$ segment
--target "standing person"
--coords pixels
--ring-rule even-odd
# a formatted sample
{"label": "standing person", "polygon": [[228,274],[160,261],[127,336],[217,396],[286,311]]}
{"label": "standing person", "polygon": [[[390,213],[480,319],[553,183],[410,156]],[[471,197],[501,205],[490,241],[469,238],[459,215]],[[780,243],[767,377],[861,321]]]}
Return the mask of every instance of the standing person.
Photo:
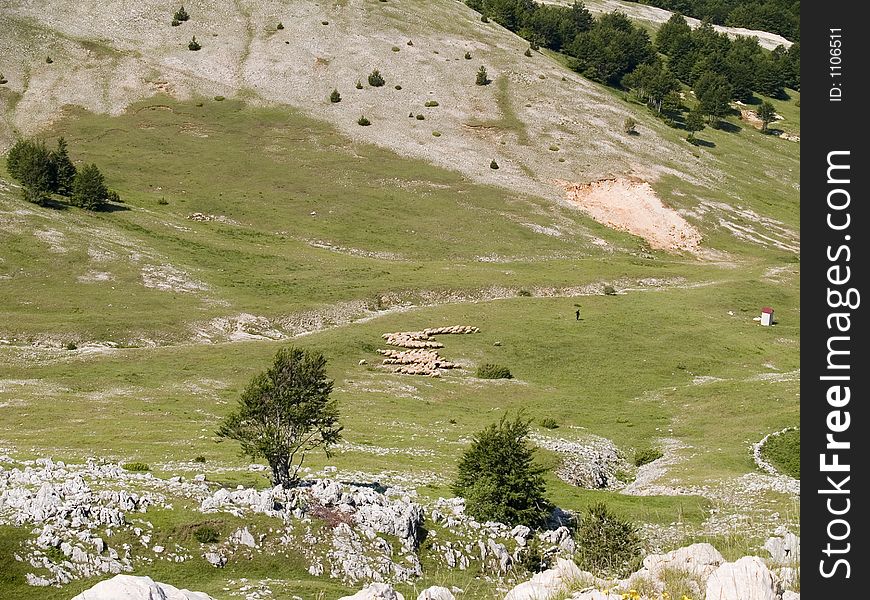
{"label": "standing person", "polygon": [[576,320],[580,321],[580,312],[579,307],[575,312]]}

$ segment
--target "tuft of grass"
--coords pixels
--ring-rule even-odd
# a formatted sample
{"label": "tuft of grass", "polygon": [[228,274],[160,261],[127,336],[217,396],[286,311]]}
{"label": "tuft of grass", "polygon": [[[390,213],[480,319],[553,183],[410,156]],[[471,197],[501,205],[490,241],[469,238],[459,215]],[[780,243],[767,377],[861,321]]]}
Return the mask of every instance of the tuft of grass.
{"label": "tuft of grass", "polygon": [[363,126],[367,126],[371,125],[371,122],[368,118],[363,115],[357,121],[358,125]]}
{"label": "tuft of grass", "polygon": [[203,525],[195,528],[193,535],[197,541],[203,544],[215,543],[220,540],[220,532],[214,527],[210,525]]}
{"label": "tuft of grass", "polygon": [[792,429],[778,435],[770,436],[761,448],[761,456],[780,472],[796,479],[800,479],[800,429]]}
{"label": "tuft of grass", "polygon": [[490,363],[485,363],[478,366],[476,370],[476,377],[483,379],[512,379],[513,376],[509,368],[504,366]]}
{"label": "tuft of grass", "polygon": [[147,472],[151,470],[150,466],[146,463],[142,462],[128,462],[121,465],[123,469],[132,472]]}
{"label": "tuft of grass", "polygon": [[547,429],[557,429],[559,426],[558,422],[554,418],[550,417],[546,417],[540,420],[541,426]]}
{"label": "tuft of grass", "polygon": [[633,463],[637,467],[650,463],[662,457],[663,455],[662,451],[656,448],[647,448],[645,449],[635,451]]}

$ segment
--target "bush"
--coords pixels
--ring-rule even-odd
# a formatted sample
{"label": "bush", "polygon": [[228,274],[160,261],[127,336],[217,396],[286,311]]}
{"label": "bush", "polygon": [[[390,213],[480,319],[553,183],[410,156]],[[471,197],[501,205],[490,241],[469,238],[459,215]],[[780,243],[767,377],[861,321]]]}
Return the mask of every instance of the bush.
{"label": "bush", "polygon": [[637,134],[636,127],[637,123],[632,117],[627,117],[623,123],[623,129],[625,133],[632,134]]}
{"label": "bush", "polygon": [[214,100],[219,102],[225,100],[225,97],[221,95],[218,95],[214,97]]}
{"label": "bush", "polygon": [[368,82],[370,86],[375,87],[380,87],[385,85],[385,81],[383,77],[376,68],[368,77]]}
{"label": "bush", "polygon": [[466,52],[464,56],[465,59],[468,60],[472,59],[472,56],[470,52]]}
{"label": "bush", "polygon": [[442,133],[436,130],[432,132],[433,137],[441,137]]}
{"label": "bush", "polygon": [[179,20],[175,19],[174,18],[171,22],[171,26],[176,27],[180,25],[181,23]]}
{"label": "bush", "polygon": [[194,530],[194,538],[199,542],[203,544],[215,543],[220,540],[220,535],[217,529],[208,525],[203,525]]}
{"label": "bush", "polygon": [[513,377],[511,372],[507,367],[489,363],[486,363],[479,365],[476,371],[476,377],[484,379],[512,379]]}
{"label": "bush", "polygon": [[52,58],[49,56],[47,56],[45,61],[47,64],[51,64],[54,62]]}
{"label": "bush", "polygon": [[547,429],[556,429],[560,426],[555,419],[550,417],[546,417],[540,420],[541,426]]}
{"label": "bush", "polygon": [[157,199],[157,204],[163,206],[167,205],[170,203],[164,198],[166,197],[161,197],[158,201]]}
{"label": "bush", "polygon": [[363,85],[361,82],[361,80],[358,80],[355,85],[356,89],[363,89]]}
{"label": "bush", "polygon": [[425,118],[426,117],[422,114],[417,114],[416,117],[417,120],[424,120]]}
{"label": "bush", "polygon": [[331,92],[330,97],[330,102],[333,103],[337,103],[341,101],[341,96],[337,89],[335,89]]}
{"label": "bush", "polygon": [[499,167],[498,163],[494,160],[492,160],[490,166],[491,169],[495,170],[499,169]]}
{"label": "bush", "polygon": [[206,462],[206,458],[202,455],[197,455],[193,460],[193,462],[198,463],[204,463]]}
{"label": "bush", "polygon": [[560,150],[559,146],[555,145],[550,145],[549,148],[550,151],[557,152]]}
{"label": "bush", "polygon": [[480,521],[497,521],[510,525],[524,525],[536,527],[542,524],[550,512],[551,506],[545,495],[544,468],[534,464],[535,447],[528,443],[529,422],[520,416],[509,422],[505,414],[497,424],[493,424],[477,434],[459,462],[457,477],[453,485],[454,493],[465,498],[466,513]]}
{"label": "bush", "polygon": [[492,82],[488,77],[487,71],[485,67],[481,66],[477,72],[475,82],[476,85],[481,86],[487,85]]}
{"label": "bush", "polygon": [[531,48],[527,48],[524,53],[525,56],[527,57],[531,57],[532,55],[532,53]]}
{"label": "bush", "polygon": [[402,86],[401,85],[397,85],[395,86],[394,86],[396,90],[401,90],[402,88]]}
{"label": "bush", "polygon": [[367,126],[371,125],[371,121],[364,116],[362,116],[357,120],[358,125],[363,126]]}
{"label": "bush", "polygon": [[616,295],[616,291],[614,287],[613,286],[609,284],[605,284],[603,289],[603,293],[606,295]]}
{"label": "bush", "polygon": [[390,49],[394,52],[399,52],[400,50],[401,49],[397,46],[394,46]]}
{"label": "bush", "polygon": [[424,103],[425,108],[426,107],[435,107],[440,106],[438,102],[434,100],[429,100]]}
{"label": "bush", "polygon": [[173,14],[173,20],[181,22],[187,21],[190,17],[183,5]]}
{"label": "bush", "polygon": [[581,569],[590,571],[594,574],[621,577],[625,576],[639,568],[642,555],[642,541],[634,525],[617,517],[602,502],[588,507],[587,512],[581,519],[574,536],[577,549],[574,560]]}
{"label": "bush", "polygon": [[661,450],[654,448],[645,448],[647,449],[637,450],[634,455],[634,465],[637,467],[647,464],[660,458],[664,455]]}
{"label": "bush", "polygon": [[277,30],[283,30],[284,28],[284,26],[282,22],[279,22],[276,27]]}
{"label": "bush", "polygon": [[122,468],[127,471],[134,472],[147,472],[151,470],[149,465],[145,463],[141,462],[130,462],[122,464]]}
{"label": "bush", "polygon": [[7,80],[2,72],[0,72],[0,85],[2,85],[8,83],[8,80]]}
{"label": "bush", "polygon": [[197,41],[194,35],[188,45],[188,49],[191,51],[199,51],[201,48],[201,46]]}
{"label": "bush", "polygon": [[69,351],[72,351],[77,349],[77,344],[73,342],[69,342],[65,345],[65,349]]}
{"label": "bush", "polygon": [[551,558],[544,553],[541,542],[537,537],[533,537],[522,550],[518,556],[518,564],[531,574],[538,573],[550,568],[551,562]]}
{"label": "bush", "polygon": [[526,289],[520,289],[518,292],[518,296],[523,297],[531,297],[533,296],[532,292]]}
{"label": "bush", "polygon": [[488,23],[489,21],[488,17],[486,15],[482,15],[480,20],[484,23]]}

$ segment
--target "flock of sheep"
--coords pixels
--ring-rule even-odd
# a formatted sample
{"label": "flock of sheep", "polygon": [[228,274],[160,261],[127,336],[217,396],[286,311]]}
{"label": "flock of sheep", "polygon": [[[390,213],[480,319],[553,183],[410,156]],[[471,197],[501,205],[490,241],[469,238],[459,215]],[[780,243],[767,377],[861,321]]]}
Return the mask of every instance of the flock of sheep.
{"label": "flock of sheep", "polygon": [[440,377],[440,370],[447,369],[460,368],[457,364],[441,358],[438,353],[437,348],[443,348],[443,344],[435,340],[432,336],[446,334],[463,334],[480,333],[479,327],[457,325],[444,327],[430,328],[418,331],[386,333],[382,336],[388,345],[404,348],[406,350],[378,349],[378,352],[386,357],[383,361],[383,365],[397,365],[395,372],[404,374],[423,375],[434,377]]}

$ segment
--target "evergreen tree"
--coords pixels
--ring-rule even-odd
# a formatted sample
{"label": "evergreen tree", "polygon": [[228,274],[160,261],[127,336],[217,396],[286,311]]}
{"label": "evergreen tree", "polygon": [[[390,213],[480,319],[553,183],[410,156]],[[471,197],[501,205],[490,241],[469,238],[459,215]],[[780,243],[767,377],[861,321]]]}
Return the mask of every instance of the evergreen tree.
{"label": "evergreen tree", "polygon": [[55,186],[55,172],[51,154],[47,149],[43,141],[37,141],[20,139],[16,142],[7,154],[7,168],[11,176],[21,183],[23,198],[28,201],[36,204],[43,205],[47,203]]}
{"label": "evergreen tree", "polygon": [[518,416],[511,422],[504,416],[497,424],[493,424],[477,434],[459,462],[457,477],[453,485],[453,491],[466,499],[466,513],[481,521],[493,520],[512,525],[526,525],[532,527],[542,524],[552,507],[545,496],[544,468],[534,464],[535,448],[528,443],[529,426],[531,421]]}
{"label": "evergreen tree", "polygon": [[730,109],[731,89],[726,78],[718,73],[708,71],[699,77],[695,84],[694,89],[701,111],[709,117],[711,125],[718,127],[719,121],[727,115]]}
{"label": "evergreen tree", "polygon": [[763,101],[757,112],[757,116],[762,122],[762,126],[761,130],[764,134],[769,132],[768,126],[775,118],[776,114],[774,105],[768,101]]}
{"label": "evergreen tree", "polygon": [[704,116],[699,107],[696,107],[687,114],[685,122],[685,127],[689,132],[687,139],[691,142],[694,142],[695,138],[695,133],[704,129],[705,125],[704,120]]}
{"label": "evergreen tree", "polygon": [[65,196],[70,196],[75,175],[76,175],[76,168],[69,157],[67,151],[67,145],[64,138],[60,137],[57,143],[57,149],[50,153],[50,159],[52,163],[54,171],[54,191],[59,194]]}
{"label": "evergreen tree", "polygon": [[385,81],[383,77],[377,69],[374,69],[368,77],[368,83],[373,87],[380,87],[385,85]]}
{"label": "evergreen tree", "polygon": [[330,95],[330,102],[333,103],[337,103],[341,101],[341,96],[337,89],[334,89]]}
{"label": "evergreen tree", "polygon": [[174,13],[173,20],[180,22],[188,21],[190,17],[183,5]]}
{"label": "evergreen tree", "polygon": [[109,193],[104,181],[104,177],[95,164],[86,164],[77,172],[73,181],[70,203],[75,206],[89,210],[99,210],[105,206]]}
{"label": "evergreen tree", "polygon": [[480,66],[479,70],[477,71],[475,83],[476,85],[481,86],[487,85],[492,82],[489,80],[486,68],[484,66]]}

